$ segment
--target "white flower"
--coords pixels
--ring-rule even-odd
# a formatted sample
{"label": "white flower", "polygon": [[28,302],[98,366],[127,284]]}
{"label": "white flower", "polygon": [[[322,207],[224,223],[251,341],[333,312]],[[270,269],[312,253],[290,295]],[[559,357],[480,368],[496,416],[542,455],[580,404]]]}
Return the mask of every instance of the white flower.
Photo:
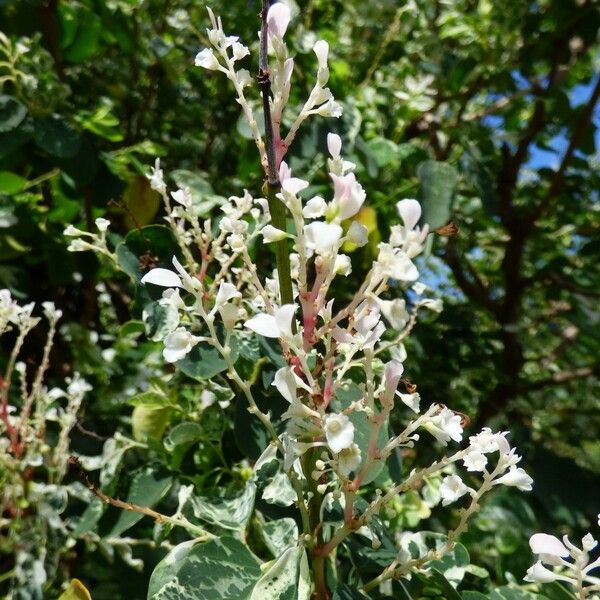
{"label": "white flower", "polygon": [[346,235],[346,239],[350,242],[354,244],[359,247],[366,245],[368,241],[368,231],[367,227],[357,221],[353,221]]}
{"label": "white flower", "polygon": [[236,41],[232,45],[232,49],[233,59],[236,61],[241,59],[250,54],[248,47]]}
{"label": "white flower", "polygon": [[253,83],[252,77],[250,73],[247,69],[241,69],[236,72],[236,79],[239,85],[243,88],[247,87]]}
{"label": "white flower", "polygon": [[291,17],[290,9],[287,5],[280,2],[277,2],[270,7],[267,16],[268,35],[271,37],[283,38],[287,30]]}
{"label": "white flower", "polygon": [[359,447],[355,442],[349,447],[344,449],[337,454],[337,466],[340,473],[343,477],[348,477],[352,471],[356,471],[359,467],[361,463],[361,452]]}
{"label": "white flower", "polygon": [[405,282],[413,282],[418,278],[419,274],[416,267],[405,253],[398,249],[394,249],[389,244],[383,243],[379,243],[379,252],[375,266],[377,274],[380,278],[390,278]]}
{"label": "white flower", "polygon": [[455,475],[451,475],[444,478],[440,487],[440,493],[442,500],[442,506],[446,506],[460,498],[468,491],[468,487],[463,482],[459,476]]}
{"label": "white flower", "polygon": [[140,279],[142,284],[150,283],[164,287],[183,287],[181,279],[177,274],[170,270],[162,268],[153,268]]}
{"label": "white flower", "polygon": [[189,188],[183,188],[171,193],[172,198],[177,202],[186,208],[190,208],[192,205],[192,197],[191,192]]}
{"label": "white flower", "polygon": [[[545,557],[549,557],[550,561],[543,560],[552,564],[556,564],[556,562],[551,558],[564,558],[569,556],[569,551],[561,541],[557,537],[543,533],[538,533],[531,536],[529,540],[530,547],[533,553]],[[560,564],[560,560],[559,560],[557,564]]]}
{"label": "white flower", "polygon": [[546,583],[550,583],[557,580],[562,580],[576,583],[570,578],[553,573],[549,568],[544,567],[542,563],[539,561],[532,565],[528,570],[524,580],[528,582]]}
{"label": "white flower", "polygon": [[219,289],[216,296],[215,302],[214,309],[219,309],[228,302],[234,298],[241,298],[241,293],[237,290],[236,286],[228,282],[222,281],[220,284]]}
{"label": "white flower", "polygon": [[333,100],[333,98],[329,98],[326,103],[322,105],[316,110],[316,114],[325,117],[331,117],[338,118],[342,116],[343,110],[341,105]]}
{"label": "white flower", "polygon": [[452,439],[457,442],[461,441],[462,435],[461,417],[445,407],[438,413],[422,426],[440,442],[445,445]]}
{"label": "white flower", "polygon": [[327,138],[327,144],[328,150],[331,156],[334,160],[340,158],[342,143],[341,137],[337,134],[333,133],[328,133]]}
{"label": "white flower", "polygon": [[516,487],[520,490],[525,491],[530,491],[532,488],[533,479],[521,468],[511,467],[507,473],[494,481],[494,485],[500,485],[500,484],[508,486]]}
{"label": "white flower", "polygon": [[315,196],[308,201],[305,206],[303,210],[303,215],[305,218],[309,218],[313,219],[325,216],[327,208],[327,204],[323,198],[319,196]]}
{"label": "white flower", "polygon": [[106,232],[107,230],[110,225],[110,221],[104,218],[99,218],[95,219],[95,224],[98,230],[102,233]]}
{"label": "white flower", "polygon": [[419,393],[405,394],[400,392],[396,392],[396,394],[406,406],[410,408],[414,412],[418,414],[420,409],[420,397]]}
{"label": "white flower", "polygon": [[399,381],[404,371],[404,367],[402,363],[392,360],[385,364],[384,370],[385,394],[391,397],[395,392]]}
{"label": "white flower", "polygon": [[62,311],[56,308],[53,302],[42,302],[42,306],[44,311],[44,314],[49,321],[54,323],[60,319],[62,315]]}
{"label": "white flower", "polygon": [[270,243],[277,242],[284,239],[290,236],[286,232],[276,228],[271,225],[266,225],[261,231],[263,238],[264,243]]}
{"label": "white flower", "polygon": [[386,300],[379,300],[381,312],[386,319],[394,329],[400,330],[404,328],[410,317],[410,316],[406,309],[406,303],[404,299],[395,299],[390,301]]}
{"label": "white flower", "polygon": [[340,254],[336,256],[334,264],[333,271],[336,275],[348,276],[352,272],[352,267],[350,257],[344,254]]}
{"label": "white flower", "polygon": [[293,196],[295,196],[301,191],[307,188],[309,184],[308,182],[299,178],[295,178],[291,176],[282,181],[282,189],[286,192]]}
{"label": "white flower", "polygon": [[354,442],[354,426],[347,415],[331,413],[325,416],[324,425],[324,429],[327,442],[332,452],[336,454],[343,450],[351,447]]}
{"label": "white flower", "polygon": [[481,432],[469,438],[470,447],[475,451],[485,454],[498,451],[502,454],[509,454],[510,450],[510,446],[505,436],[509,432],[493,433],[490,428],[483,428]]}
{"label": "white flower", "polygon": [[399,214],[402,219],[407,230],[412,230],[417,224],[421,216],[422,211],[420,203],[414,199],[404,199],[399,201],[396,205]]}
{"label": "white flower", "polygon": [[289,403],[291,404],[297,400],[297,392],[298,388],[304,389],[305,391],[312,392],[311,388],[297,375],[295,373],[293,369],[289,367],[284,367],[279,369],[276,373],[272,384]]}
{"label": "white flower", "polygon": [[466,454],[463,461],[465,467],[468,471],[483,472],[487,464],[487,457],[483,454],[479,452],[475,451],[471,451]]}
{"label": "white flower", "polygon": [[63,231],[63,235],[70,237],[76,237],[87,233],[80,230],[72,225],[68,225]]}
{"label": "white flower", "polygon": [[163,356],[166,361],[170,363],[176,362],[184,358],[192,349],[199,340],[183,327],[180,327],[165,337],[164,342]]}
{"label": "white flower", "polygon": [[219,70],[219,62],[215,56],[212,49],[205,48],[196,55],[195,60],[195,66],[201,67],[210,70]]}
{"label": "white flower", "polygon": [[423,299],[419,304],[421,306],[433,311],[433,312],[440,313],[443,309],[443,303],[441,299]]}
{"label": "white flower", "polygon": [[319,69],[327,69],[327,63],[329,48],[329,46],[327,42],[323,40],[318,40],[313,47],[313,51],[314,51],[317,57],[319,65]]}
{"label": "white flower", "polygon": [[585,552],[589,552],[595,548],[598,542],[594,539],[591,533],[587,533],[582,539],[582,547]]}
{"label": "white flower", "polygon": [[336,224],[330,224],[319,221],[317,221],[304,226],[304,234],[307,249],[311,250],[321,255],[327,255],[332,254],[337,250],[337,246],[343,232],[342,228]]}
{"label": "white flower", "polygon": [[150,182],[151,189],[163,194],[166,190],[166,185],[164,181],[163,171],[160,167],[160,159],[156,157],[154,167],[151,167],[151,172],[148,178]]}
{"label": "white flower", "polygon": [[277,338],[280,337],[288,339],[292,337],[292,321],[297,307],[293,304],[287,304],[275,309],[273,316],[265,313],[260,313],[245,322],[244,326],[253,331],[265,337]]}
{"label": "white flower", "polygon": [[352,217],[359,211],[366,198],[366,193],[356,178],[353,172],[340,176],[330,172],[330,176],[334,184],[334,201],[338,210],[339,218],[342,220]]}

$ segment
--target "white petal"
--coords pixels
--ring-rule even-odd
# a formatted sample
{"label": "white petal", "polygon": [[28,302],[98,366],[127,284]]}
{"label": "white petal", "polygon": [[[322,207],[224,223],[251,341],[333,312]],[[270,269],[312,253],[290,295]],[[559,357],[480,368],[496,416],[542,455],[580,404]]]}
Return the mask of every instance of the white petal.
{"label": "white petal", "polygon": [[403,199],[398,202],[396,206],[399,214],[403,221],[405,226],[409,230],[413,230],[420,218],[422,210],[419,202],[414,199]]}
{"label": "white petal", "polygon": [[309,184],[308,182],[299,178],[289,177],[282,182],[282,189],[292,195],[297,195],[297,193],[307,188]]}
{"label": "white petal", "polygon": [[340,157],[342,142],[341,138],[338,134],[332,133],[328,133],[327,138],[327,142],[328,150],[332,158],[336,159]]}
{"label": "white petal", "polygon": [[205,48],[196,55],[195,60],[195,65],[210,70],[217,70],[219,67],[219,63],[214,54],[212,50],[213,49]]}
{"label": "white petal", "polygon": [[329,46],[327,42],[323,40],[318,40],[315,44],[313,48],[318,60],[319,68],[327,68],[327,62],[328,56]]}
{"label": "white petal", "polygon": [[264,243],[270,243],[279,241],[285,239],[288,235],[286,232],[276,228],[271,225],[267,225],[260,231],[263,237]]}
{"label": "white petal", "polygon": [[289,7],[281,2],[272,5],[269,10],[267,16],[267,22],[269,34],[274,35],[280,38],[284,36],[291,19],[291,15]]}
{"label": "white petal", "polygon": [[562,557],[569,557],[569,551],[557,537],[542,533],[538,533],[531,536],[529,542],[530,547],[533,553],[538,554],[547,554]]}
{"label": "white petal", "polygon": [[357,221],[353,221],[348,231],[346,236],[347,240],[359,247],[366,245],[368,241],[368,230],[366,226],[362,224]]}
{"label": "white petal", "polygon": [[275,318],[271,315],[261,313],[256,315],[244,323],[244,326],[253,331],[265,337],[276,338],[280,336],[280,331]]}
{"label": "white petal", "polygon": [[319,254],[332,254],[335,250],[343,232],[342,228],[336,224],[330,224],[318,221],[304,226],[304,233],[306,240],[306,244],[308,248],[313,250]]}
{"label": "white petal", "polygon": [[220,307],[230,300],[236,297],[241,297],[241,294],[237,290],[236,286],[228,282],[222,281],[219,287],[215,302],[215,307],[219,308]]}
{"label": "white petal", "polygon": [[281,335],[285,337],[292,337],[292,320],[297,307],[293,304],[286,304],[275,310],[274,319]]}
{"label": "white petal", "polygon": [[558,580],[559,576],[555,574],[550,570],[543,566],[541,562],[536,562],[533,566],[529,568],[525,577],[524,580],[530,582],[548,583]]}
{"label": "white petal", "polygon": [[306,218],[318,218],[326,215],[327,205],[323,198],[319,196],[315,196],[308,201],[305,206],[303,210],[303,216]]}
{"label": "white petal", "polygon": [[143,284],[149,283],[165,287],[183,287],[180,277],[172,271],[162,268],[154,268],[147,273],[142,277],[141,282]]}
{"label": "white petal", "polygon": [[290,367],[284,367],[279,369],[276,373],[272,384],[290,404],[294,402],[297,396],[296,394],[297,388],[296,379],[292,370]]}

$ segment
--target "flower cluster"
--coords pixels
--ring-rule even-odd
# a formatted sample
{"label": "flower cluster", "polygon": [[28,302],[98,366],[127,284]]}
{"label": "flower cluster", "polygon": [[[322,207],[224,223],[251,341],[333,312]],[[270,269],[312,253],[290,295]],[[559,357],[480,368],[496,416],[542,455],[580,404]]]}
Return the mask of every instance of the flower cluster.
{"label": "flower cluster", "polygon": [[[554,536],[543,533],[536,533],[531,537],[529,542],[532,552],[537,555],[538,561],[528,569],[525,580],[530,582],[547,583],[558,581],[566,582],[574,587],[580,600],[593,597],[591,593],[600,591],[600,578],[590,575],[593,570],[600,568],[600,556],[594,560],[590,560],[590,554],[599,544],[589,532],[582,538],[580,548],[572,543],[566,535],[561,540]],[[600,526],[600,514],[598,518]]]}

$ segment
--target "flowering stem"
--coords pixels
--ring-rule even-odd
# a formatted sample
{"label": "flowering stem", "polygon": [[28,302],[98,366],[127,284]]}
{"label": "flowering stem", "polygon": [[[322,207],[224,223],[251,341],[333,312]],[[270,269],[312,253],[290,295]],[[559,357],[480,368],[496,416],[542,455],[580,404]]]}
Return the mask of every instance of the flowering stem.
{"label": "flowering stem", "polygon": [[[267,178],[266,185],[267,197],[272,224],[276,228],[286,232],[286,210],[284,205],[276,196],[281,187],[276,162],[275,144],[270,104],[271,86],[270,73],[268,65],[268,41],[267,18],[270,2],[269,0],[263,0],[261,15],[261,37],[258,80],[261,90],[265,128],[265,136],[267,167]],[[276,242],[276,262],[279,281],[281,304],[291,304],[293,300],[291,273],[288,244],[287,239]]]}

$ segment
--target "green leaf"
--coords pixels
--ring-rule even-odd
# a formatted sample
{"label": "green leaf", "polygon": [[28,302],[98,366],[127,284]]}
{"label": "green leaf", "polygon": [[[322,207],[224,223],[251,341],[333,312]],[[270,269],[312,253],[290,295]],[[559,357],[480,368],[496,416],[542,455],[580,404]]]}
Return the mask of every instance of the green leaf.
{"label": "green leaf", "polygon": [[134,408],[132,415],[132,429],[134,437],[137,441],[145,442],[149,439],[161,439],[170,421],[173,410],[169,407],[163,408],[151,408],[143,405],[139,405]]}
{"label": "green leaf", "polygon": [[288,549],[265,571],[255,586],[250,597],[251,600],[264,600],[270,598],[281,600],[297,600],[299,588],[300,562],[302,559],[306,560],[305,550],[303,546],[297,546]]}
{"label": "green leaf", "polygon": [[462,600],[488,600],[488,596],[476,591],[466,591],[462,593]]}
{"label": "green leaf", "polygon": [[557,582],[553,582],[551,583],[542,585],[541,588],[545,596],[550,600],[576,600],[576,596],[565,588],[561,583]]}
{"label": "green leaf", "polygon": [[297,498],[295,491],[287,475],[280,470],[271,478],[269,483],[264,489],[262,495],[262,499],[268,503],[280,506],[291,506]]}
{"label": "green leaf", "polygon": [[[371,426],[367,416],[364,412],[353,411],[348,415],[354,426],[355,430],[354,440],[361,450],[362,460],[362,465],[366,461],[371,433]],[[333,404],[334,410],[340,412],[348,407],[354,401],[360,400],[363,396],[363,394],[359,387],[354,383],[346,383],[337,387]],[[384,468],[384,463],[380,461],[371,467],[363,480],[364,485],[374,481]],[[388,440],[388,429],[386,423],[380,428],[377,442],[379,447],[382,448]]]}
{"label": "green leaf", "polygon": [[150,225],[140,230],[136,229],[129,232],[122,243],[117,246],[116,252],[120,267],[137,282],[151,267],[161,267],[173,270],[172,258],[175,256],[181,259],[181,254],[175,238],[171,230],[163,225]]}
{"label": "green leaf", "polygon": [[192,209],[197,216],[202,217],[208,216],[211,210],[217,206],[222,205],[226,199],[215,194],[209,181],[197,173],[184,169],[180,169],[172,172],[172,177],[179,188],[189,188],[192,198]]}
{"label": "green leaf", "polygon": [[489,600],[548,600],[545,596],[527,591],[519,588],[508,586],[504,586],[493,590],[489,597]]}
{"label": "green leaf", "polygon": [[253,511],[256,493],[256,484],[252,481],[248,481],[245,487],[239,495],[233,498],[205,497],[196,496],[191,498],[183,511],[192,522],[198,520],[227,529],[239,532],[244,529],[249,521]]}
{"label": "green leaf", "polygon": [[442,590],[445,600],[461,600],[461,596],[441,572],[434,568],[431,571],[431,578]]}
{"label": "green leaf", "polygon": [[[127,502],[147,507],[153,507],[166,495],[172,484],[172,478],[164,473],[158,471],[152,467],[147,467],[133,475],[127,498]],[[109,532],[105,537],[118,537],[124,532],[142,519],[144,515],[136,512],[122,510],[117,520]]]}
{"label": "green leaf", "polygon": [[178,310],[171,305],[163,306],[157,300],[146,304],[143,309],[142,314],[142,318],[145,328],[147,337],[153,341],[162,341],[166,336],[177,328],[180,319]]}
{"label": "green leaf", "polygon": [[66,121],[62,116],[54,115],[36,121],[33,134],[33,138],[37,146],[49,154],[59,158],[68,158],[74,156],[79,149],[81,143],[81,139],[79,135]]}
{"label": "green leaf", "polygon": [[6,171],[0,171],[0,194],[13,195],[23,190],[28,183],[26,179],[14,173]]}
{"label": "green leaf", "polygon": [[132,397],[128,400],[128,404],[135,406],[144,406],[150,408],[161,408],[173,406],[173,402],[166,394],[156,390],[145,391]]}
{"label": "green leaf", "polygon": [[298,528],[294,519],[287,517],[267,522],[261,529],[265,543],[272,554],[276,557],[282,554],[288,548],[297,542],[298,538]]}
{"label": "green leaf", "polygon": [[221,537],[203,544],[195,544],[193,540],[176,546],[157,566],[151,576],[148,591],[148,600],[248,600],[256,583],[261,576],[260,564],[243,543],[231,537]]}
{"label": "green leaf", "polygon": [[10,132],[16,129],[24,120],[27,114],[27,108],[18,100],[12,96],[4,95],[0,95],[0,133]]}
{"label": "green leaf", "polygon": [[367,151],[371,154],[379,168],[385,167],[393,163],[397,159],[398,153],[398,146],[392,141],[382,137],[376,137],[376,138],[369,140],[366,144]]}
{"label": "green leaf", "polygon": [[454,194],[458,177],[456,169],[447,163],[428,160],[418,164],[417,173],[421,187],[421,192],[420,196],[423,210],[423,222],[428,224],[431,229],[436,229],[450,222],[454,199]]}
{"label": "green leaf", "polygon": [[70,583],[69,587],[61,594],[58,600],[92,600],[90,593],[80,580],[76,579],[72,579]]}
{"label": "green leaf", "polygon": [[[181,360],[174,364],[184,373],[193,379],[202,380],[209,379],[228,369],[227,363],[223,358],[217,349],[207,343],[199,343]],[[234,363],[237,358],[237,345],[232,337],[231,357]]]}

